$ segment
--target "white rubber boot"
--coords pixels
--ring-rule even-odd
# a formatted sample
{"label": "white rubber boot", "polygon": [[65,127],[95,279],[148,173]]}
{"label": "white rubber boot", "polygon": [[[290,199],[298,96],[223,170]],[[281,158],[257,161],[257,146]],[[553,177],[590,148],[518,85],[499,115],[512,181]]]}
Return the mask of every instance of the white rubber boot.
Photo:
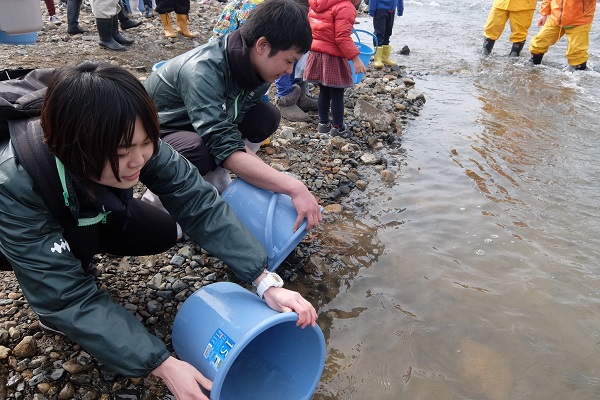
{"label": "white rubber boot", "polygon": [[220,195],[232,181],[230,174],[230,171],[222,167],[218,167],[214,170],[209,172],[202,177],[214,186],[215,186]]}

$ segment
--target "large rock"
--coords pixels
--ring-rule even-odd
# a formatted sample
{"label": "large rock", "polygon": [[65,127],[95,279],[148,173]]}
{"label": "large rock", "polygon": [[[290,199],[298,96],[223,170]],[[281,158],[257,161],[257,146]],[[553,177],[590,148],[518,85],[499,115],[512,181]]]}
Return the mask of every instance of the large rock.
{"label": "large rock", "polygon": [[365,100],[359,99],[356,102],[354,109],[354,114],[357,119],[367,121],[370,123],[374,131],[378,131],[387,132],[390,127],[394,125],[395,117],[392,115],[382,111]]}

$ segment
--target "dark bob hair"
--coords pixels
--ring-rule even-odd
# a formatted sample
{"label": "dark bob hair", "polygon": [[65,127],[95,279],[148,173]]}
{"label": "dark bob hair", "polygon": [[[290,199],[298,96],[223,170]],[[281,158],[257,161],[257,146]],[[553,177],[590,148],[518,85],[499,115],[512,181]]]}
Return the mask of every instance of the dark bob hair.
{"label": "dark bob hair", "polygon": [[154,144],[154,153],[158,151],[159,129],[157,109],[141,83],[136,77],[121,67],[106,63],[86,61],[75,66],[60,68],[49,83],[41,114],[41,125],[44,132],[44,138],[51,150],[70,173],[82,180],[98,181],[106,164],[109,163],[116,178],[119,179],[119,162],[118,151],[119,147],[131,145],[133,138],[136,119],[139,118],[148,136]]}

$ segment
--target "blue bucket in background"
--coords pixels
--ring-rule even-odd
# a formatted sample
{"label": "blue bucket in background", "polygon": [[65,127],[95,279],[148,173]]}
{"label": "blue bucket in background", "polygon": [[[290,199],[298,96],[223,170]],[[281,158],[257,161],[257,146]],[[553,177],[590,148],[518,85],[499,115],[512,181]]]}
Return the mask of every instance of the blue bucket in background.
{"label": "blue bucket in background", "polygon": [[280,313],[269,308],[265,301],[238,285],[228,282],[220,282],[205,286],[197,291],[185,301],[176,316],[172,332],[173,346],[179,358],[191,364],[213,383],[210,400],[268,399],[309,400],[317,387],[324,367],[326,352],[326,345],[322,331],[318,326],[302,329],[295,325],[299,316],[294,312]]}
{"label": "blue bucket in background", "polygon": [[[373,41],[376,45],[374,46],[377,47],[377,37],[370,32],[364,30],[354,29],[353,28],[352,32],[358,40],[354,42],[359,50],[359,57],[365,66],[368,66],[372,56],[374,56],[376,50],[369,46],[361,42],[358,32],[367,34],[373,37]],[[354,68],[353,62],[350,59],[349,63],[352,71],[353,82],[356,84],[362,81],[364,74],[356,74]]]}
{"label": "blue bucket in background", "polygon": [[25,33],[11,34],[1,31],[0,32],[0,44],[23,45],[28,45],[36,43],[37,38],[37,32],[29,32]]}
{"label": "blue bucket in background", "polygon": [[222,197],[232,208],[239,219],[261,243],[265,247],[268,257],[268,270],[273,271],[279,266],[301,241],[306,234],[307,220],[303,222],[296,232],[292,230],[298,216],[291,199],[288,195],[273,192],[256,187],[240,179],[236,178],[222,193]]}
{"label": "blue bucket in background", "polygon": [[155,63],[152,67],[152,72],[155,72],[169,60],[165,60]]}

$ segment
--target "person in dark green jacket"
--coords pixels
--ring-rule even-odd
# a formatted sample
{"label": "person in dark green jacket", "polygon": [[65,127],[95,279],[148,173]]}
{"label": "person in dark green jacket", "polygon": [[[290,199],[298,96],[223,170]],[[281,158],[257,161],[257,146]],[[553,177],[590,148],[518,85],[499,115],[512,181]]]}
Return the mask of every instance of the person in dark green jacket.
{"label": "person in dark green jacket", "polygon": [[[40,195],[34,192],[32,179],[20,164],[11,140],[0,144],[0,267],[12,268],[31,307],[39,315],[41,324],[61,332],[87,350],[106,366],[125,376],[142,376],[153,374],[163,379],[169,389],[179,399],[207,399],[199,385],[209,390],[212,384],[191,365],[172,357],[161,339],[150,334],[134,315],[112,300],[108,292],[99,288],[89,270],[90,262],[94,254],[136,255],[155,254],[166,250],[176,243],[178,222],[190,238],[212,254],[220,258],[243,280],[257,285],[271,273],[266,272],[267,254],[261,245],[243,225],[213,187],[204,180],[192,164],[159,139],[159,126],[156,109],[141,83],[123,68],[104,63],[84,62],[77,66],[58,69],[48,87],[39,122],[44,133],[39,144],[49,148],[54,157],[63,190],[69,201],[68,218],[58,218],[53,215]],[[298,293],[277,286],[268,286],[263,297],[272,309],[280,311],[294,310],[299,316],[297,324],[303,328],[316,323],[316,312],[313,306]],[[170,215],[133,197],[133,186],[141,182],[159,196]]]}
{"label": "person in dark green jacket", "polygon": [[[290,196],[298,214],[295,231],[306,217],[308,230],[317,226],[322,218],[320,205],[304,183],[271,167],[254,154],[262,142],[278,129],[281,116],[279,110],[268,101],[261,101],[271,83],[281,76],[292,72],[294,64],[311,48],[312,34],[305,8],[293,0],[268,0],[256,6],[241,28],[170,60],[147,79],[144,85],[158,108],[162,138],[193,163],[204,177],[222,192],[231,181],[229,171],[246,181],[261,188]],[[144,197],[153,202],[151,194],[146,193]]]}

